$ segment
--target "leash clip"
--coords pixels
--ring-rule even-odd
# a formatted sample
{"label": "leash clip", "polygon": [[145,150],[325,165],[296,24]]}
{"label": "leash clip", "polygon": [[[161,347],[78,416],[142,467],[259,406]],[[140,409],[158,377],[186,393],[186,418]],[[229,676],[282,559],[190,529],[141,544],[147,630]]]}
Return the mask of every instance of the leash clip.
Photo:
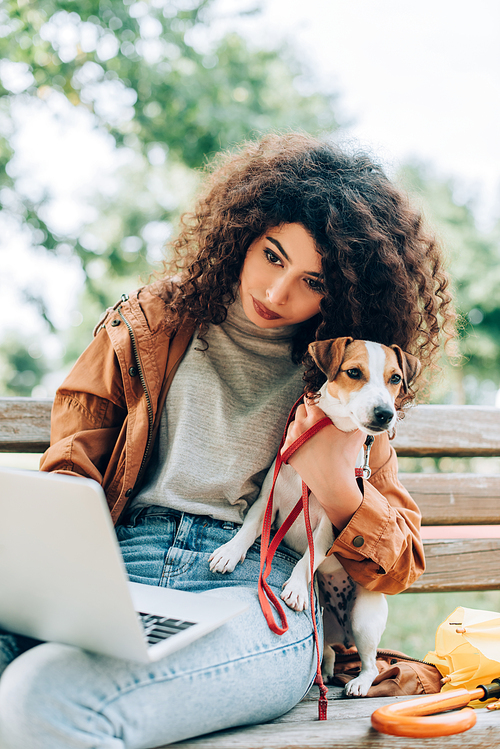
{"label": "leash clip", "polygon": [[363,447],[364,447],[364,462],[362,468],[362,479],[369,479],[371,475],[371,469],[369,466],[369,458],[372,445],[374,441],[374,437],[371,435],[367,435],[367,437]]}

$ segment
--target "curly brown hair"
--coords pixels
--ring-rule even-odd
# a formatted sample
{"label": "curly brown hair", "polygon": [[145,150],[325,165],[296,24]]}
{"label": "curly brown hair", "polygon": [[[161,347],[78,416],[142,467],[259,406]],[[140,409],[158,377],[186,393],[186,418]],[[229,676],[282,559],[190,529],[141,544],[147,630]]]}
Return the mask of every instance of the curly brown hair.
{"label": "curly brown hair", "polygon": [[410,206],[406,194],[389,181],[381,167],[365,154],[348,154],[336,146],[303,134],[294,134],[268,135],[258,142],[246,143],[235,152],[219,155],[209,168],[205,186],[193,212],[183,215],[180,234],[172,243],[174,258],[165,269],[180,274],[179,291],[171,310],[174,327],[187,317],[196,319],[202,338],[209,325],[224,322],[228,305],[234,300],[244,259],[251,244],[269,229],[288,223],[301,223],[311,235],[321,256],[324,291],[319,314],[302,324],[293,341],[292,359],[306,363],[306,389],[314,393],[325,379],[306,351],[310,341],[346,336],[397,345],[418,357],[423,366],[433,364],[439,351],[441,332],[450,340],[453,336],[455,318],[439,245],[424,227],[420,214]]}

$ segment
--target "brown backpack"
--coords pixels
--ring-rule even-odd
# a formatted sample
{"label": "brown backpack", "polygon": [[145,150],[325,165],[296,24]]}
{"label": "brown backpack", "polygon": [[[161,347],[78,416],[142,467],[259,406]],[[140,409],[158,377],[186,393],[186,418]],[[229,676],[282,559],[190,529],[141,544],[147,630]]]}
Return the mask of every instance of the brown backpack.
{"label": "brown backpack", "polygon": [[[379,672],[368,692],[367,697],[377,697],[428,694],[439,693],[442,687],[441,676],[437,668],[433,665],[396,651],[380,649],[377,653],[376,661]],[[330,683],[339,686],[343,686],[360,673],[361,663],[356,647],[346,649],[341,646],[335,646],[336,655],[334,677]]]}

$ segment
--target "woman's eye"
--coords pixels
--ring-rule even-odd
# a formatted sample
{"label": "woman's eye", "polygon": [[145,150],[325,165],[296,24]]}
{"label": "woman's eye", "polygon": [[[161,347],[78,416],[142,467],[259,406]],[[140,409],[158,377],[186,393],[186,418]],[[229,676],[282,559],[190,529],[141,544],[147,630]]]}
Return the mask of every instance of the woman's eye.
{"label": "woman's eye", "polygon": [[320,293],[324,293],[324,287],[321,281],[315,279],[309,278],[306,281],[310,288],[314,291]]}
{"label": "woman's eye", "polygon": [[269,249],[265,249],[264,253],[269,263],[274,264],[272,265],[277,265],[281,264],[281,260],[280,259],[274,252]]}
{"label": "woman's eye", "polygon": [[353,368],[348,370],[347,369],[346,374],[352,379],[356,379],[356,380],[361,378],[361,372],[358,368]]}
{"label": "woman's eye", "polygon": [[397,374],[393,374],[390,379],[390,384],[391,384],[395,385],[400,383],[402,380],[402,379],[401,375]]}

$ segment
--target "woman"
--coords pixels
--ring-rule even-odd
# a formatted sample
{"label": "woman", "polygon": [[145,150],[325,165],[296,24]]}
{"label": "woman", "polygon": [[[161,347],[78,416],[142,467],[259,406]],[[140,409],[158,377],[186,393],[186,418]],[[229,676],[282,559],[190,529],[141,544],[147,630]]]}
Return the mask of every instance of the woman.
{"label": "woman", "polygon": [[[253,549],[232,574],[222,576],[209,572],[209,554],[236,532],[276,453],[289,410],[299,394],[318,390],[323,377],[306,352],[309,341],[348,335],[401,346],[429,366],[438,350],[441,332],[452,328],[453,317],[439,250],[404,197],[366,156],[350,156],[307,136],[291,134],[264,138],[220,159],[174,244],[176,281],[160,280],[119,301],[98,326],[93,340],[59,390],[54,403],[51,446],[42,459],[41,469],[93,477],[104,487],[129,576],[133,581],[241,598],[249,602],[250,610],[184,650],[146,667],[49,643],[30,649],[11,663],[0,682],[0,716],[5,747],[95,748],[152,747],[227,727],[269,720],[291,709],[306,693],[316,672],[311,613],[287,611],[289,631],[280,637],[270,631],[257,603],[258,549]],[[424,571],[418,509],[397,479],[396,457],[385,435],[376,438],[371,457],[372,478],[360,490],[354,478],[354,462],[364,438],[359,432],[342,433],[332,425],[322,430],[296,452],[290,462],[320,500],[337,532],[333,549],[350,575],[367,588],[393,594],[406,588]],[[281,546],[274,560],[271,583],[278,594],[298,556]],[[286,437],[289,443],[323,415],[314,404],[300,407]]]}

